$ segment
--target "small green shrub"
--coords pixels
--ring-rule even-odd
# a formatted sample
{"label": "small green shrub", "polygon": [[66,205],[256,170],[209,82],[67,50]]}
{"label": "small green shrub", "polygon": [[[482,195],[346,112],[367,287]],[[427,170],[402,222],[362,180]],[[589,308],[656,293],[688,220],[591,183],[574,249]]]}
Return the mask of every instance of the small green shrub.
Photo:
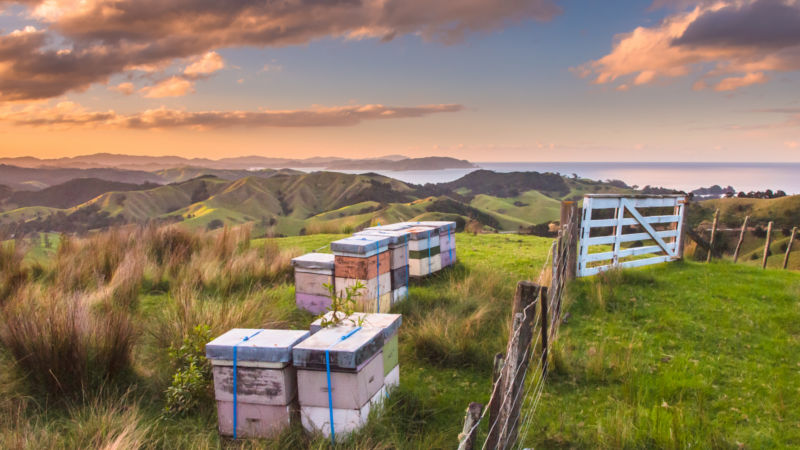
{"label": "small green shrub", "polygon": [[168,352],[171,359],[176,367],[176,371],[173,376],[171,385],[165,391],[166,400],[165,413],[171,415],[184,415],[195,410],[199,405],[210,398],[211,392],[212,371],[211,366],[204,353],[205,344],[211,340],[211,328],[207,325],[199,325],[194,327],[179,348],[171,347]]}
{"label": "small green shrub", "polygon": [[[344,296],[336,292],[335,287],[331,284],[323,284],[328,289],[331,300],[331,304],[327,311],[333,313],[330,319],[327,318],[325,313],[320,316],[322,327],[328,327],[337,325],[349,319],[355,311],[356,301],[356,297],[365,287],[359,280],[355,285],[346,287],[344,292]],[[356,321],[351,320],[355,325],[360,326],[363,324],[363,317],[359,317]]]}

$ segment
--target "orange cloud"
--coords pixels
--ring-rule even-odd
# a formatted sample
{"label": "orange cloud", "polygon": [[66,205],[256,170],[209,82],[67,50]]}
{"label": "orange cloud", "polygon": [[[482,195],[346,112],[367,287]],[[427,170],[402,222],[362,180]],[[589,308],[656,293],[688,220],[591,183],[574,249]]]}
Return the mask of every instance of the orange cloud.
{"label": "orange cloud", "polygon": [[158,82],[156,85],[146,87],[139,90],[139,91],[144,97],[149,98],[179,97],[194,92],[193,86],[193,82],[176,76],[174,76]]}
{"label": "orange cloud", "polygon": [[196,77],[210,74],[225,67],[224,59],[216,52],[211,51],[206,53],[201,57],[197,59],[183,71],[183,74],[192,77]]}
{"label": "orange cloud", "polygon": [[693,84],[695,90],[710,86],[706,79],[720,79],[711,83],[716,91],[726,91],[765,82],[769,71],[800,71],[800,2],[781,2],[773,0],[760,0],[739,2],[727,1],[712,3],[703,2],[689,11],[673,14],[654,27],[640,27],[617,36],[612,50],[609,54],[574,69],[581,77],[592,77],[596,84],[619,82],[623,85],[644,85],[660,79],[686,76],[693,72],[700,73],[700,79]]}
{"label": "orange cloud", "polygon": [[[200,57],[186,69],[185,77],[197,77],[220,69],[224,63],[214,49],[248,46],[258,47],[296,45],[327,37],[342,38],[376,38],[388,40],[400,35],[417,34],[426,39],[450,43],[459,42],[468,32],[484,32],[500,29],[510,23],[534,20],[549,20],[561,11],[552,0],[475,0],[451,2],[432,2],[425,0],[402,0],[322,1],[288,0],[278,2],[246,0],[235,1],[182,0],[160,1],[128,0],[15,0],[27,7],[49,29],[0,36],[0,101],[54,98],[68,92],[84,90],[94,83],[105,82],[113,75],[137,68],[147,70],[185,58]],[[62,41],[64,49],[56,50],[47,44]]]}
{"label": "orange cloud", "polygon": [[129,82],[124,82],[114,86],[109,87],[110,90],[115,91],[121,93],[125,95],[131,95],[135,91],[135,87],[133,83]]}
{"label": "orange cloud", "polygon": [[99,127],[145,129],[181,128],[208,129],[240,126],[253,127],[327,127],[354,126],[366,120],[373,120],[421,117],[432,114],[462,111],[463,106],[450,104],[397,107],[374,104],[368,105],[357,105],[301,110],[216,111],[202,111],[194,112],[163,108],[148,110],[138,113],[125,115],[111,111],[103,112],[91,111],[73,102],[61,102],[53,106],[43,106],[39,105],[13,109],[9,108],[0,109],[0,120],[13,122],[18,125],[37,126],[46,126],[60,129],[82,127]]}

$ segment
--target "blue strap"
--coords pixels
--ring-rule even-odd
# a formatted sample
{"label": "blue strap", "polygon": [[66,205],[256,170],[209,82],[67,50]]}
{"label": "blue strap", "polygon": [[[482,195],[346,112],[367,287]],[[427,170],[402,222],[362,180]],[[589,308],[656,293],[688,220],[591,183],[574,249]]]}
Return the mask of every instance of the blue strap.
{"label": "blue strap", "polygon": [[233,346],[233,440],[237,439],[238,410],[237,387],[237,354],[238,346],[254,337],[264,330],[258,330],[258,331],[249,336],[245,336],[241,341]]}
{"label": "blue strap", "polygon": [[377,293],[376,298],[377,308],[376,313],[380,313],[380,260],[380,253],[376,253],[377,269],[377,279],[376,277],[377,285]]}
{"label": "blue strap", "polygon": [[406,246],[407,250],[406,259],[406,281],[407,293],[408,291],[409,284],[410,268],[409,262],[410,256],[410,249],[409,251],[410,245],[410,241]]}
{"label": "blue strap", "polygon": [[428,232],[427,242],[428,248],[428,264],[429,262],[428,270],[428,274],[432,274],[431,259],[431,254],[430,239],[431,233],[429,229]]}
{"label": "blue strap", "polygon": [[448,227],[448,231],[449,249],[450,263],[452,266],[453,262],[453,244],[451,231],[451,227],[449,225]]}
{"label": "blue strap", "polygon": [[335,445],[335,434],[332,401],[331,376],[330,363],[330,349],[339,343],[347,339],[360,330],[362,327],[359,326],[341,337],[337,341],[332,344],[325,350],[326,372],[329,409],[329,418],[331,434],[331,441],[332,445]]}

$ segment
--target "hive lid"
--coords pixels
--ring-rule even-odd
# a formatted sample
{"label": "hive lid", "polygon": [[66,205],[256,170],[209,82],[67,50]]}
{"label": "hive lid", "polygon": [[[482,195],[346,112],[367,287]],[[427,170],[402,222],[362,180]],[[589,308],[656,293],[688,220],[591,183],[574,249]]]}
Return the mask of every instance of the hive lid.
{"label": "hive lid", "polygon": [[346,253],[352,255],[357,255],[370,256],[387,250],[391,238],[379,236],[370,235],[368,236],[353,236],[335,241],[331,243],[331,250],[335,253]]}
{"label": "hive lid", "polygon": [[430,236],[434,234],[438,234],[438,228],[427,226],[418,225],[411,227],[404,230],[408,233],[411,240],[421,240],[426,239]]}
{"label": "hive lid", "polygon": [[416,222],[415,225],[434,227],[438,229],[440,233],[447,233],[448,231],[455,232],[456,228],[456,223],[452,221],[424,221],[420,222]]}
{"label": "hive lid", "polygon": [[[208,359],[233,360],[233,348],[237,345],[237,360],[247,361],[292,363],[292,348],[297,344],[310,336],[309,332],[301,330],[284,330],[262,329],[246,329],[234,328],[206,344],[206,355]],[[251,337],[244,342],[244,337]]]}
{"label": "hive lid", "polygon": [[333,270],[335,257],[333,254],[317,253],[310,253],[292,259],[292,265],[296,267],[311,269],[328,269]]}
{"label": "hive lid", "polygon": [[[402,314],[371,313],[355,312],[348,317],[342,312],[338,312],[336,316],[344,318],[342,322],[331,328],[343,327],[344,328],[354,328],[358,326],[361,321],[360,326],[365,327],[382,329],[384,341],[392,337],[398,330],[402,322]],[[330,321],[333,317],[333,311],[329,311],[323,317],[316,320],[311,324],[310,329],[312,335],[323,329],[322,324],[323,318]]]}
{"label": "hive lid", "polygon": [[396,223],[384,225],[380,225],[372,227],[367,228],[364,230],[373,230],[394,231],[398,231],[406,229],[415,225],[407,222],[400,222]]}
{"label": "hive lid", "polygon": [[376,236],[388,238],[390,239],[390,245],[399,245],[407,243],[409,239],[409,233],[404,230],[396,230],[374,229],[366,229],[366,230],[355,233],[355,236]]}
{"label": "hive lid", "polygon": [[293,348],[293,364],[299,368],[326,369],[325,354],[329,350],[331,369],[339,371],[356,371],[373,356],[380,352],[384,345],[383,329],[379,328],[362,327],[359,329],[351,327],[333,327],[323,329],[314,334]]}

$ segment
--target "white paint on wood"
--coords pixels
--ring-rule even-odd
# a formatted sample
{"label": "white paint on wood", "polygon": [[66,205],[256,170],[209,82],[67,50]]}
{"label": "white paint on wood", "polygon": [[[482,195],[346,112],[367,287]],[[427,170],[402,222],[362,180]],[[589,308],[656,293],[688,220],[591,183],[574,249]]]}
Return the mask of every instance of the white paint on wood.
{"label": "white paint on wood", "polygon": [[[359,409],[333,409],[333,418],[334,428],[337,439],[342,439],[348,434],[360,428],[366,423],[371,409],[380,405],[386,396],[384,388],[381,388],[370,400],[368,403]],[[319,431],[326,437],[330,437],[330,418],[331,412],[328,407],[302,406],[300,407],[302,425],[305,429],[312,432]]]}
{"label": "white paint on wood", "polygon": [[[683,217],[685,213],[685,197],[681,195],[659,195],[655,196],[635,195],[588,195],[584,198],[577,266],[578,276],[590,276],[614,267],[636,267],[678,259],[683,229]],[[593,210],[615,208],[613,219],[592,219]],[[648,208],[664,208],[673,207],[673,215],[648,215]],[[622,243],[651,240],[658,244],[632,248],[623,248]],[[606,236],[592,236],[592,231],[599,228],[613,228],[613,234]],[[612,245],[611,251],[590,253],[588,248],[600,245]],[[658,231],[653,228],[653,224],[668,224],[671,229]],[[634,226],[645,232],[624,232],[625,226]],[[653,257],[624,261],[620,259],[653,254]],[[589,263],[602,263],[604,260],[608,263],[589,268]],[[626,210],[633,217],[625,218]]]}

